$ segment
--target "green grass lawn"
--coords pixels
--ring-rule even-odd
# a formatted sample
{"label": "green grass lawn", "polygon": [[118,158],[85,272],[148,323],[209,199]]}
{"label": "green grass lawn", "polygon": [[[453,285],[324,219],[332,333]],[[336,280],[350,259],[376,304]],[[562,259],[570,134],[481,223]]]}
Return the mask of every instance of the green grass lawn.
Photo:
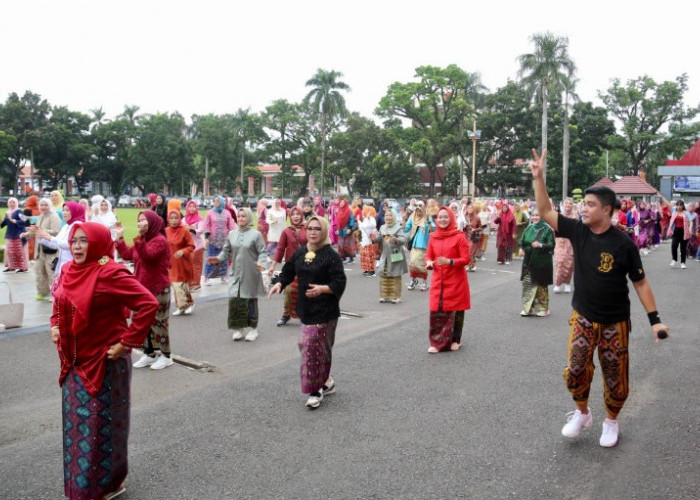
{"label": "green grass lawn", "polygon": [[[139,208],[118,208],[116,213],[117,215],[117,219],[123,223],[125,230],[124,236],[126,241],[129,242],[137,235],[137,218],[139,213],[145,209]],[[0,245],[5,246],[5,229],[0,232]],[[4,219],[7,208],[0,209],[0,220]],[[205,218],[207,210],[200,210],[201,218]],[[257,227],[257,216],[254,211],[253,213],[256,219],[255,227]]]}

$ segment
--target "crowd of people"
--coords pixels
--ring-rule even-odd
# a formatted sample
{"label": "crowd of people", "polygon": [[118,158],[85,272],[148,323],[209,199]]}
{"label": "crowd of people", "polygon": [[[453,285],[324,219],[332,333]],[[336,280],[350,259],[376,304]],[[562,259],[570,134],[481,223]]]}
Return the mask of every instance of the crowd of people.
{"label": "crowd of people", "polygon": [[[334,199],[325,207],[320,198],[301,198],[295,206],[287,207],[282,200],[262,200],[255,210],[234,207],[224,195],[217,196],[203,218],[195,201],[168,200],[164,194],[149,194],[151,207],[138,212],[137,235],[130,243],[124,240],[124,228],[108,200],[98,195],[89,200],[65,201],[58,190],[20,210],[16,199],[10,199],[2,226],[6,228],[5,272],[27,272],[29,260],[35,260],[37,300],[52,299],[51,336],[59,351],[64,404],[65,462],[65,494],[70,498],[111,497],[124,491],[127,427],[111,427],[113,421],[128,420],[128,389],[131,368],[164,369],[174,364],[169,331],[169,317],[194,314],[194,292],[218,278],[228,286],[228,326],[234,341],[254,342],[258,337],[258,298],[284,292],[279,328],[298,318],[301,324],[299,338],[301,391],[307,396],[306,406],[313,410],[337,388],[331,373],[333,345],[346,281],[345,266],[359,265],[365,278],[377,278],[377,300],[383,304],[401,304],[405,277],[408,291],[428,292],[428,353],[460,350],[466,314],[471,306],[468,272],[476,272],[485,255],[489,237],[496,235],[496,264],[506,266],[521,258],[522,316],[549,317],[549,285],[555,293],[573,293],[570,344],[585,339],[588,351],[570,356],[564,378],[577,406],[561,433],[574,438],[593,421],[586,404],[592,376],[592,352],[597,346],[617,368],[605,369],[607,418],[604,422],[601,446],[613,446],[617,441],[617,417],[626,397],[627,359],[610,353],[610,344],[626,345],[630,318],[626,279],[632,279],[658,339],[669,329],[659,321],[651,290],[644,277],[641,258],[670,238],[674,266],[680,246],[681,268],[685,268],[688,251],[700,258],[697,242],[699,207],[678,201],[673,207],[663,196],[658,203],[617,199],[611,191],[589,189],[581,203],[568,198],[556,207],[546,195],[540,169],[541,160],[536,153],[532,168],[536,187],[536,201],[454,200],[442,206],[435,199],[413,199],[402,207],[388,200],[375,207],[358,200]],[[112,467],[82,484],[76,461],[108,461]],[[625,251],[605,274],[590,269],[613,244]],[[75,447],[77,421],[95,437],[88,447]],[[620,292],[623,282],[625,292],[606,303],[592,291],[603,285]],[[588,232],[603,236],[590,259]],[[130,348],[139,348],[143,354],[131,364]]]}

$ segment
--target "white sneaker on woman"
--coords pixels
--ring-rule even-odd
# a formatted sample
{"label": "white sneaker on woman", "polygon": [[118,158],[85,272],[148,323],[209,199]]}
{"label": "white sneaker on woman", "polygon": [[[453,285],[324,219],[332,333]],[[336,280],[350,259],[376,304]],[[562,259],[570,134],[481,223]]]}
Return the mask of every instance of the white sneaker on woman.
{"label": "white sneaker on woman", "polygon": [[245,335],[245,340],[251,342],[256,340],[258,336],[258,332],[257,329],[253,328]]}

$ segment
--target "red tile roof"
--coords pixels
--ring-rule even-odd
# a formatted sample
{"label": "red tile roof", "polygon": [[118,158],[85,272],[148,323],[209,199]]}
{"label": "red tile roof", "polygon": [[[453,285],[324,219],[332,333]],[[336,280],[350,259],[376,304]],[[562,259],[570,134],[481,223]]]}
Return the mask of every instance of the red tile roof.
{"label": "red tile roof", "polygon": [[598,181],[590,187],[606,186],[610,187],[613,183],[613,181],[606,176],[604,176]]}
{"label": "red tile roof", "polygon": [[625,176],[620,179],[609,186],[617,194],[646,195],[658,194],[658,190],[641,179],[637,176]]}

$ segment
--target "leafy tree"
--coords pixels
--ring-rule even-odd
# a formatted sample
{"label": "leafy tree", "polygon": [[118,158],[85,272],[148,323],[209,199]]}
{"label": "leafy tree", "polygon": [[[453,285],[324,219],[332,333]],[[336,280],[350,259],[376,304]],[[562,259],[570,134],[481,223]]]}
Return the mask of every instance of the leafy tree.
{"label": "leafy tree", "polygon": [[306,82],[306,86],[313,89],[304,97],[304,102],[311,105],[316,117],[320,120],[321,146],[321,194],[324,195],[325,160],[327,135],[331,128],[334,118],[338,116],[344,116],[347,112],[344,98],[340,91],[350,91],[350,87],[345,83],[337,79],[344,75],[336,70],[327,71],[319,68],[314,76]]}
{"label": "leafy tree", "polygon": [[27,90],[21,98],[15,93],[11,93],[4,104],[0,105],[0,130],[15,139],[5,138],[6,153],[0,157],[2,164],[2,175],[7,184],[16,188],[19,176],[26,160],[32,157],[31,151],[37,142],[36,131],[47,123],[51,108],[48,102],[39,95]]}
{"label": "leafy tree", "polygon": [[478,127],[483,132],[477,147],[476,172],[476,195],[495,195],[499,189],[503,192],[508,189],[528,191],[531,180],[522,174],[518,161],[529,157],[532,145],[537,139],[537,110],[530,107],[530,94],[524,85],[511,81],[504,86],[484,97],[483,104],[478,121]]}
{"label": "leafy tree", "polygon": [[137,128],[135,124],[125,118],[121,118],[94,126],[91,133],[93,143],[96,147],[94,162],[95,180],[103,181],[109,183],[112,193],[122,193],[125,187],[126,175],[132,155],[132,148]]}
{"label": "leafy tree", "polygon": [[129,166],[129,177],[138,185],[142,192],[160,191],[162,186],[168,186],[168,193],[173,193],[175,188],[179,187],[180,192],[184,186],[189,186],[194,179],[192,165],[192,150],[185,137],[186,125],[182,116],[178,113],[149,115],[139,119],[136,141],[132,151],[132,156]]}
{"label": "leafy tree", "polygon": [[292,186],[296,184],[291,167],[290,157],[296,146],[294,142],[290,137],[292,127],[301,120],[300,104],[293,104],[284,99],[279,99],[270,104],[261,116],[262,124],[268,134],[269,139],[265,146],[266,157],[270,160],[277,163],[281,166],[281,173],[274,178],[275,184],[281,188],[283,198],[291,190]]}
{"label": "leafy tree", "polygon": [[344,185],[348,186],[351,198],[354,192],[370,196],[373,185],[373,173],[371,167],[372,159],[381,152],[381,140],[382,130],[371,120],[361,116],[357,113],[353,113],[348,118],[344,131],[335,133],[329,142],[329,155],[333,161],[328,170],[331,174],[340,178]]}
{"label": "leafy tree", "polygon": [[48,181],[53,188],[57,188],[62,182],[67,184],[70,178],[75,180],[79,192],[84,192],[86,183],[92,179],[94,173],[92,159],[96,152],[96,148],[91,142],[89,132],[91,118],[83,113],[71,111],[66,107],[54,107],[47,124],[36,130],[36,146],[34,150],[34,157],[42,179]]}
{"label": "leafy tree", "polygon": [[[624,86],[619,79],[615,79],[607,92],[598,94],[612,116],[621,123],[621,135],[610,136],[609,144],[613,147],[623,150],[627,155],[631,173],[636,176],[648,155],[657,148],[664,150],[670,149],[674,139],[667,134],[667,127],[672,124],[676,125],[675,131],[680,134],[684,128],[689,127],[686,123],[697,115],[700,108],[684,106],[683,99],[687,89],[687,74],[683,74],[674,81],[656,82],[648,76],[643,76],[633,80],[628,80]],[[688,133],[694,133],[695,128],[693,127]]]}
{"label": "leafy tree", "polygon": [[397,118],[410,120],[412,128],[394,128],[392,135],[401,142],[402,146],[423,163],[430,173],[430,195],[434,195],[438,166],[454,155],[464,154],[465,134],[466,125],[476,113],[475,104],[483,87],[480,82],[478,75],[468,73],[453,64],[445,68],[422,66],[416,69],[417,82],[402,83],[398,82],[391,84],[385,96],[381,98],[376,114],[387,119]]}
{"label": "leafy tree", "polygon": [[200,172],[204,170],[204,163],[208,164],[210,181],[211,185],[215,185],[224,192],[229,192],[235,186],[234,179],[239,178],[238,187],[242,186],[242,182],[239,165],[242,147],[238,131],[237,123],[233,115],[194,115],[190,130],[191,144],[194,151],[202,160],[197,163]]}
{"label": "leafy tree", "polygon": [[[568,53],[568,38],[556,36],[549,32],[531,35],[531,40],[535,46],[535,52],[523,54],[519,58],[520,66],[519,75],[530,90],[532,95],[538,96],[542,105],[541,140],[541,149],[547,149],[547,144],[549,91],[560,91],[566,87],[570,87],[570,83],[576,68]],[[546,178],[546,164],[544,172]]]}
{"label": "leafy tree", "polygon": [[[240,171],[244,176],[241,180],[241,188],[247,188],[246,177],[244,173],[244,167],[246,164],[246,153],[252,159],[251,152],[254,151],[253,146],[258,143],[264,143],[268,138],[264,130],[261,118],[256,114],[252,113],[247,109],[245,110],[239,109],[232,118],[233,124],[236,131],[237,142],[236,144],[240,159]],[[245,147],[250,142],[250,151]],[[254,163],[252,160],[247,163]]]}
{"label": "leafy tree", "polygon": [[[569,165],[569,185],[576,188],[584,189],[596,182],[605,174],[605,154],[608,138],[615,130],[614,123],[608,118],[606,108],[596,107],[590,102],[577,102],[573,107],[568,128],[571,138]],[[565,150],[557,145],[562,144],[561,138],[564,134],[565,129],[558,113],[554,115],[555,126],[551,129],[552,147],[550,151],[550,184],[552,188],[559,185],[563,175],[562,160]],[[554,188],[549,191],[554,198],[559,199],[560,194]],[[568,196],[570,192],[561,193],[562,198]]]}

